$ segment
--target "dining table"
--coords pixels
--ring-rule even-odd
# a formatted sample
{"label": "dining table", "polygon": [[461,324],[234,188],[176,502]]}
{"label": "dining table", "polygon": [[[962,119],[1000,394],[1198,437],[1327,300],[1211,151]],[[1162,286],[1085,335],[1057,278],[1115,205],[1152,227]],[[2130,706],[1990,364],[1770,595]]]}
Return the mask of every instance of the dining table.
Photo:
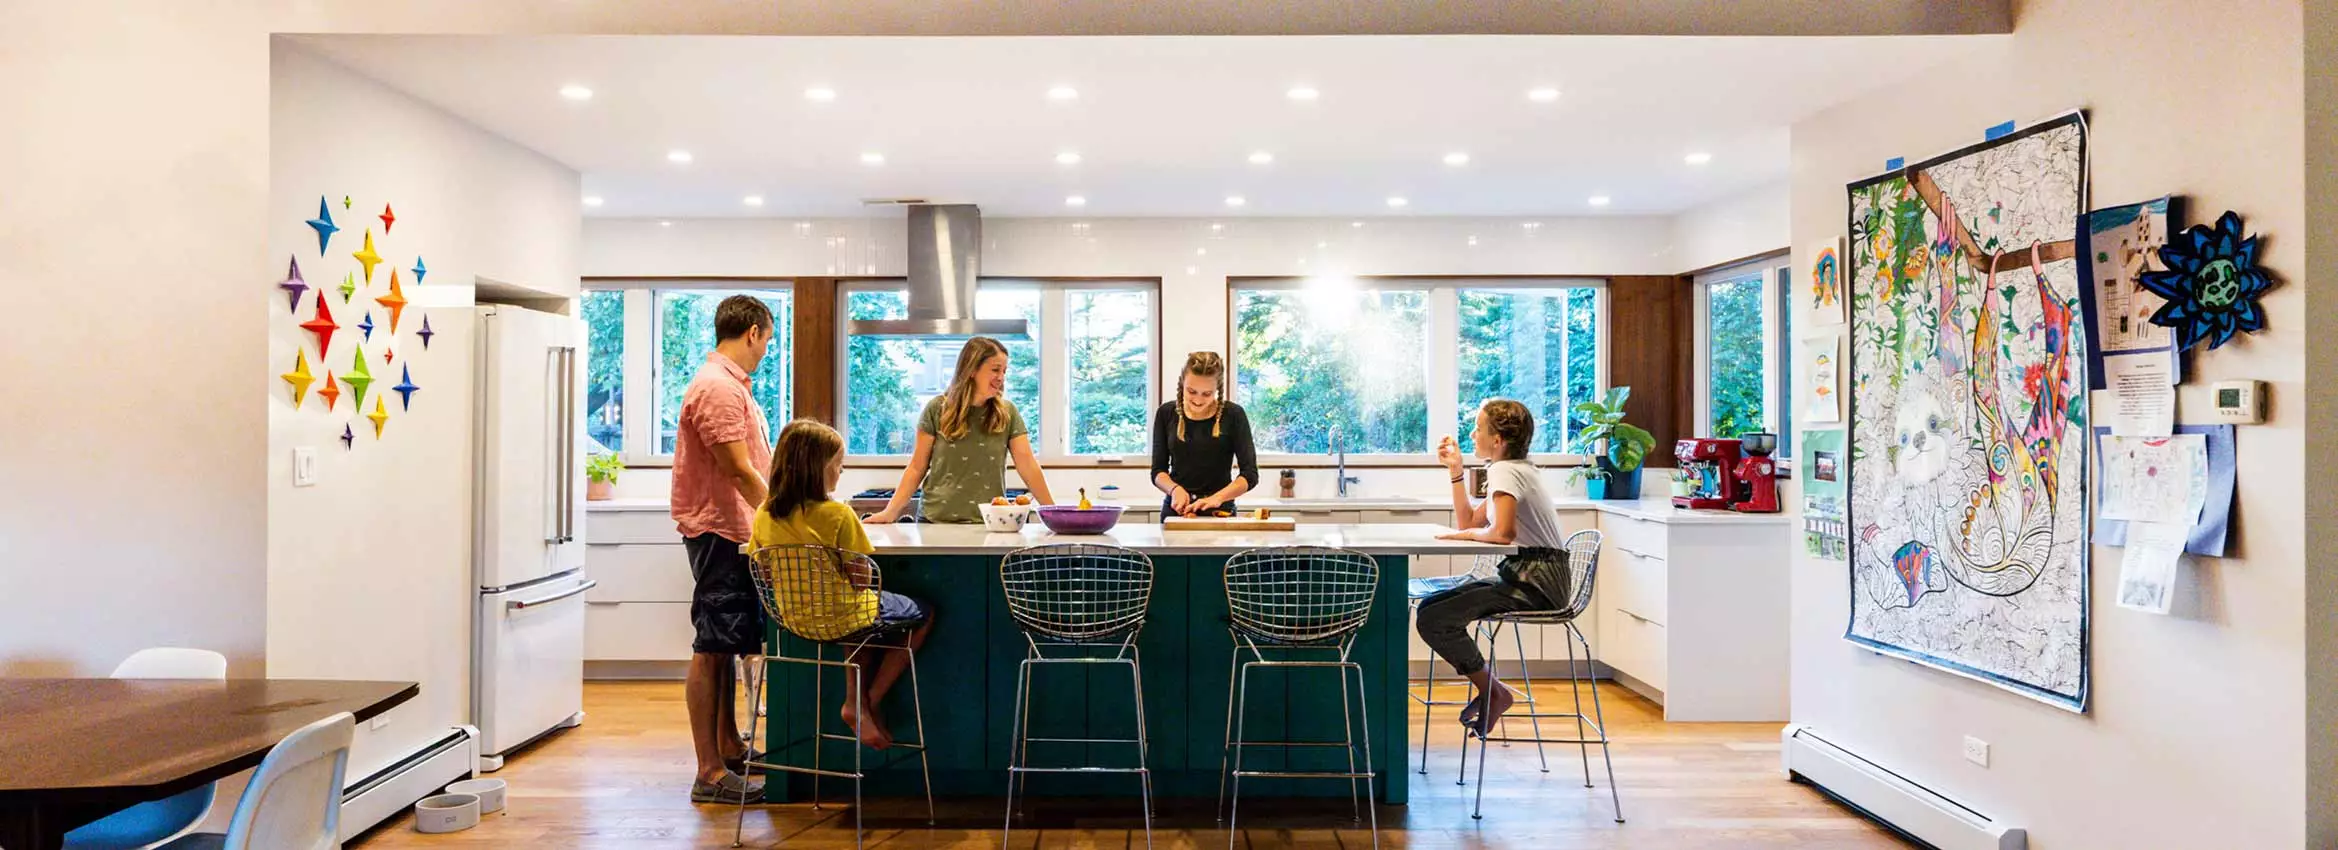
{"label": "dining table", "polygon": [[256,767],[279,741],[310,723],[346,711],[362,723],[415,697],[420,687],[411,682],[274,679],[181,680],[53,678],[0,678],[0,850],[57,850],[68,831],[128,806],[168,797]]}

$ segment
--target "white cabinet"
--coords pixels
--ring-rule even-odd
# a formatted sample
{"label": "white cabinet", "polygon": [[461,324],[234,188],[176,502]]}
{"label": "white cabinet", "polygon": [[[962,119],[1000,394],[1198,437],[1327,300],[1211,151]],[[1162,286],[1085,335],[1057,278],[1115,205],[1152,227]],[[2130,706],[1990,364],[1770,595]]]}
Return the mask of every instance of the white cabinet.
{"label": "white cabinet", "polygon": [[609,510],[594,512],[587,525],[586,572],[599,584],[585,596],[585,662],[678,662],[689,660],[694,632],[688,610],[694,584],[686,551],[666,511]]}
{"label": "white cabinet", "polygon": [[687,602],[625,602],[588,600],[585,612],[585,660],[589,662],[688,661],[694,633]]}
{"label": "white cabinet", "polygon": [[1603,545],[1596,599],[1599,659],[1665,705],[1667,721],[1783,721],[1788,711],[1787,589],[1790,525],[1776,517],[1741,518],[1651,517],[1611,511],[1600,515]]}

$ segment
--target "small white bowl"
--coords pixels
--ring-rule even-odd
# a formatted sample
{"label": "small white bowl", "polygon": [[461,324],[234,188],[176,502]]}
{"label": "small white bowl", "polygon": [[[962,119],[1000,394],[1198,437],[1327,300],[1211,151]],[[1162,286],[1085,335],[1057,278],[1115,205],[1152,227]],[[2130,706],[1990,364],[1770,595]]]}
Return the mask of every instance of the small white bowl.
{"label": "small white bowl", "polygon": [[470,794],[479,798],[479,810],[482,815],[500,812],[505,809],[507,784],[505,780],[492,778],[481,778],[456,782],[447,786],[446,794]]}
{"label": "small white bowl", "polygon": [[456,832],[476,826],[480,819],[480,798],[475,794],[449,793],[425,798],[414,805],[414,826],[418,832],[435,834]]}
{"label": "small white bowl", "polygon": [[984,503],[978,506],[983,520],[986,531],[997,533],[1018,533],[1024,525],[1032,521],[1036,513],[1036,505],[999,505]]}

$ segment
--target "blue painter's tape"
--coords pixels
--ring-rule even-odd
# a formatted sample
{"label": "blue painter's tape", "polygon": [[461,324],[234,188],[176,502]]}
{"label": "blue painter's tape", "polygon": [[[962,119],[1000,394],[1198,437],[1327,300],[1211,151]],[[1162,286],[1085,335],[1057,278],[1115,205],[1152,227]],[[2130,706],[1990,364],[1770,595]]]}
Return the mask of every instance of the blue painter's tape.
{"label": "blue painter's tape", "polygon": [[1892,157],[1885,162],[1885,171],[1894,171],[1902,169],[1905,165],[1905,161],[1904,157]]}
{"label": "blue painter's tape", "polygon": [[2016,128],[2016,122],[2008,121],[1989,128],[1985,131],[1985,141],[1994,141],[2013,133]]}

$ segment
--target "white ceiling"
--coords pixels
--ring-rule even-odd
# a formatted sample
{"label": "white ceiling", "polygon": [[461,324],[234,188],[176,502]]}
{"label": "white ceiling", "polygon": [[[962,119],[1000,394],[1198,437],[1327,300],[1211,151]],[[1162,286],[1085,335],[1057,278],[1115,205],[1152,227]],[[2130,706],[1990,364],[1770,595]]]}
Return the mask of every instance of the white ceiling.
{"label": "white ceiling", "polygon": [[[986,214],[1009,216],[1567,215],[1671,213],[1786,178],[1789,126],[1800,117],[2000,39],[1994,36],[1771,38],[1508,36],[950,38],[642,36],[547,37],[318,36],[299,39],[312,49],[580,170],[597,216],[827,216],[860,214],[860,198],[909,197],[982,204]],[[590,86],[590,101],[564,100],[560,88]],[[1528,89],[1558,88],[1556,102],[1531,102]],[[1288,98],[1295,85],[1319,90],[1313,103]],[[1069,103],[1046,96],[1057,85],[1078,90]],[[834,89],[833,102],[807,99],[811,87]],[[1467,152],[1467,166],[1443,164],[1450,152]],[[1683,161],[1692,151],[1713,156],[1701,167]],[[1247,161],[1261,149],[1274,155],[1270,166]],[[863,165],[863,152],[881,152],[884,165]],[[674,149],[690,151],[688,165],[667,160]],[[1076,166],[1055,161],[1063,151],[1079,153]]]}

